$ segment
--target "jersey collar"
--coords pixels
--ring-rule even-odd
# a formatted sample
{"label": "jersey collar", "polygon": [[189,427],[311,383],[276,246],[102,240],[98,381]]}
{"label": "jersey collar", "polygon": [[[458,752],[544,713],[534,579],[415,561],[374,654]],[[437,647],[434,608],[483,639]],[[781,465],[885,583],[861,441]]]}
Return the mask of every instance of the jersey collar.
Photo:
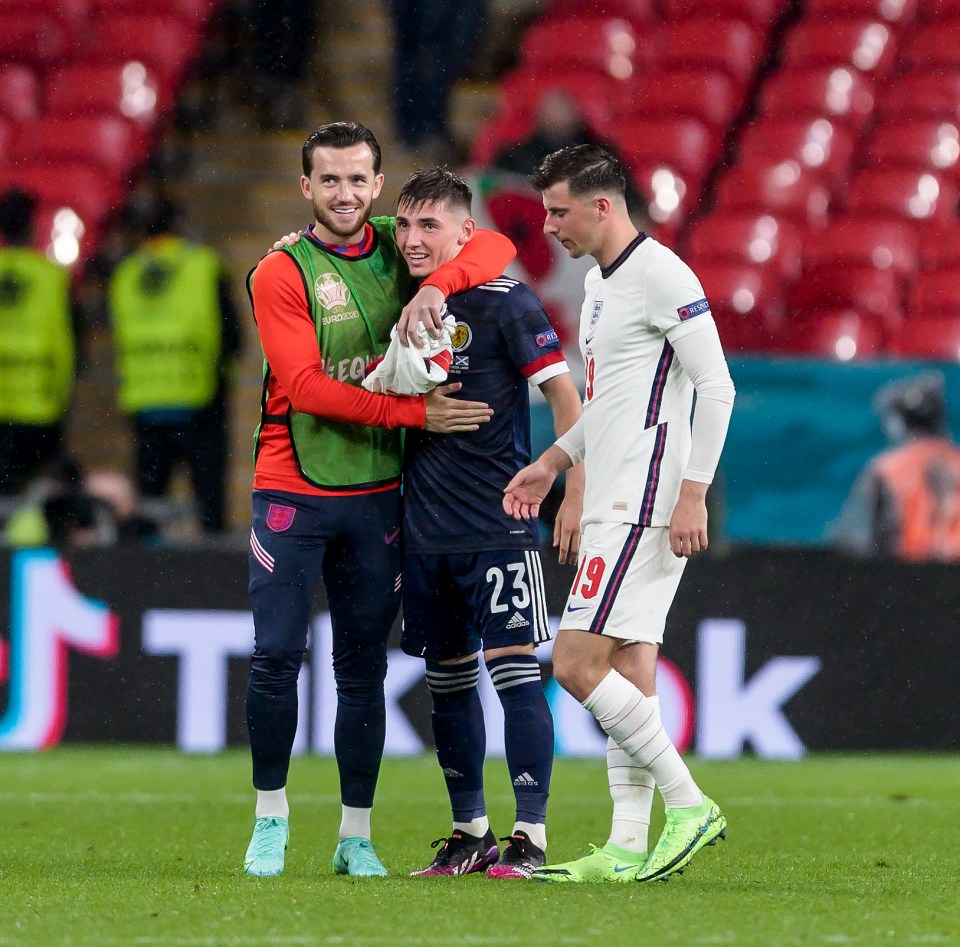
{"label": "jersey collar", "polygon": [[641,231],[627,246],[615,260],[606,268],[601,267],[601,275],[603,279],[609,278],[626,260],[632,253],[648,236],[646,232]]}

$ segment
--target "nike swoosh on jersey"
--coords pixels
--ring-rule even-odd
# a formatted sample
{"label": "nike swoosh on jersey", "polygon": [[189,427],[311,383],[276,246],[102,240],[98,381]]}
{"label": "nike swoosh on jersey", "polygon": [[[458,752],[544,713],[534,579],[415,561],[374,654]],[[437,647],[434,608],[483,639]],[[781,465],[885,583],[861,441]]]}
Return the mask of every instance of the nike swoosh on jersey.
{"label": "nike swoosh on jersey", "polygon": [[566,610],[570,613],[588,609],[591,606],[572,606],[568,605]]}
{"label": "nike swoosh on jersey", "polygon": [[399,526],[396,530],[391,533],[384,533],[384,542],[387,544],[391,544],[395,541],[398,536],[400,532]]}

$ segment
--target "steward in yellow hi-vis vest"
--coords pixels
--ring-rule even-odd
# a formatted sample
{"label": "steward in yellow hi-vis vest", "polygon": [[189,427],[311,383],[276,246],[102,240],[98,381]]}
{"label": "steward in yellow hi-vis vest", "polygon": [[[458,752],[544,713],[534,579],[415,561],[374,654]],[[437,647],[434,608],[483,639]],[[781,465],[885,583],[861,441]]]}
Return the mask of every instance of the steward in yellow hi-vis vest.
{"label": "steward in yellow hi-vis vest", "polygon": [[111,284],[110,301],[116,344],[120,407],[130,414],[152,409],[175,408],[198,409],[208,405],[217,391],[221,338],[218,290],[220,259],[212,249],[168,235],[154,239],[119,265]]}
{"label": "steward in yellow hi-vis vest", "polygon": [[60,450],[61,425],[68,408],[73,387],[75,363],[75,343],[68,271],[32,248],[35,198],[21,191],[7,191],[0,199],[0,233],[6,246],[0,248],[0,494],[14,493]]}
{"label": "steward in yellow hi-vis vest", "polygon": [[162,200],[148,228],[148,240],[117,267],[110,285],[109,304],[115,340],[119,406],[131,417],[135,436],[138,486],[144,498],[158,498],[167,492],[175,463],[182,459],[188,467],[204,530],[217,533],[224,527],[224,490],[227,436],[227,399],[230,368],[240,349],[240,334],[223,261],[214,249],[182,238],[176,232],[176,207]]}

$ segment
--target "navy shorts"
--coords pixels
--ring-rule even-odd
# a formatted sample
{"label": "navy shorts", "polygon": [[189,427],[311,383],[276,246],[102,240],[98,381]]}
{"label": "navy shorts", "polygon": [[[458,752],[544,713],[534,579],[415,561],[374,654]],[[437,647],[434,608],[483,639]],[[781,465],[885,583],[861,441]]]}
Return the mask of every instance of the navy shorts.
{"label": "navy shorts", "polygon": [[535,550],[499,550],[468,553],[404,555],[403,632],[400,646],[407,654],[433,661],[440,661],[466,656],[479,650],[543,642],[550,638],[542,569],[539,552]]}
{"label": "navy shorts", "polygon": [[331,618],[335,656],[341,651],[385,644],[399,608],[402,558],[400,532],[402,519],[400,487],[383,492],[343,497],[320,497],[276,491],[254,490],[249,558],[249,589],[254,619],[257,651],[264,655],[304,651],[316,588],[322,577]]}

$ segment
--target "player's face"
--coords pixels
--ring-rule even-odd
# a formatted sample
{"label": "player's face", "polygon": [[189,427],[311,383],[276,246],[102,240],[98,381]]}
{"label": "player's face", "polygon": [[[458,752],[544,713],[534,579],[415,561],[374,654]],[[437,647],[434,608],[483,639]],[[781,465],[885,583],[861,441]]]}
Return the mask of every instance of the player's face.
{"label": "player's face", "polygon": [[564,247],[572,258],[577,259],[585,255],[592,255],[599,245],[598,221],[597,209],[593,200],[588,198],[582,198],[571,195],[567,182],[561,182],[551,186],[541,193],[546,214],[543,230],[546,235],[555,237]]}
{"label": "player's face", "polygon": [[315,147],[313,154],[313,167],[310,175],[300,177],[302,194],[312,203],[316,223],[315,232],[320,239],[330,243],[355,242],[360,239],[364,225],[370,216],[374,199],[379,195],[384,179],[383,175],[374,173],[372,152],[367,144],[362,143],[345,148]]}
{"label": "player's face", "polygon": [[438,267],[454,258],[474,234],[475,224],[463,208],[454,207],[448,210],[445,202],[429,202],[414,206],[403,204],[399,205],[396,221],[396,238],[412,276],[422,278],[432,274]]}

